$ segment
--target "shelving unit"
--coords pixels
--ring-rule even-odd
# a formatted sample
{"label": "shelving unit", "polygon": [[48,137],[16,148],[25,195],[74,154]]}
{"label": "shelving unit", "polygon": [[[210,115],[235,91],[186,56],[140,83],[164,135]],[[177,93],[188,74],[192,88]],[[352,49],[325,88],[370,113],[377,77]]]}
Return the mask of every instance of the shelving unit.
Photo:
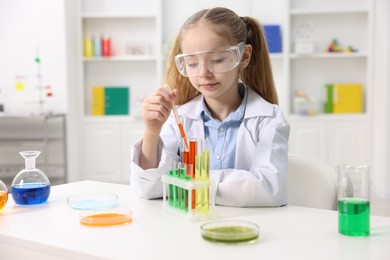
{"label": "shelving unit", "polygon": [[[116,0],[112,1],[102,0],[93,1],[89,0],[84,0],[80,2],[80,43],[83,45],[83,40],[85,37],[108,36],[111,40],[111,49],[112,55],[108,57],[84,57],[82,53],[83,47],[80,47],[80,54],[83,68],[82,75],[82,81],[84,98],[85,116],[91,116],[92,98],[91,94],[93,86],[128,86],[130,89],[130,106],[133,104],[136,97],[142,97],[150,94],[153,89],[159,84],[162,77],[161,32],[161,4],[160,0],[156,0],[142,4],[137,1],[130,1]],[[146,46],[145,53],[136,55],[129,53],[128,45],[140,44]]]}
{"label": "shelving unit", "polygon": [[[285,112],[291,125],[290,144],[290,152],[313,156],[328,162],[335,166],[342,163],[359,164],[370,164],[370,147],[369,143],[371,115],[371,97],[372,93],[371,78],[372,73],[371,59],[372,20],[373,0],[345,0],[341,1],[333,0],[326,1],[290,0],[286,4],[286,21],[284,37],[286,77],[285,81],[287,100],[285,107]],[[323,104],[325,100],[325,85],[331,83],[359,83],[363,85],[363,112],[350,114],[323,114]],[[304,54],[295,53],[294,46],[297,28],[302,23],[308,22],[312,25],[311,40],[315,52]],[[294,100],[296,91],[300,91],[310,98],[319,102],[319,110],[316,116],[306,116],[298,115],[294,109]],[[352,46],[358,52],[346,53],[327,53],[328,46],[333,39],[337,39],[342,47]]]}
{"label": "shelving unit", "polygon": [[16,174],[24,168],[24,160],[19,154],[20,151],[31,150],[37,150],[42,152],[37,159],[37,168],[43,171],[48,177],[52,185],[62,184],[67,182],[66,129],[66,116],[62,114],[51,115],[27,117],[20,116],[6,117],[0,117],[0,130],[1,134],[0,141],[0,177],[9,187]]}
{"label": "shelving unit", "polygon": [[[142,122],[139,115],[142,98],[151,94],[161,83],[163,71],[162,44],[162,0],[156,0],[140,2],[135,0],[81,0],[79,8],[79,42],[80,46],[79,50],[81,73],[80,92],[82,96],[80,103],[82,119],[81,131],[83,136],[82,141],[82,177],[88,179],[124,183],[128,183],[130,176],[129,160],[131,143],[141,137],[143,130]],[[92,116],[92,88],[98,86],[129,86],[129,115]],[[84,37],[103,35],[111,37],[111,47],[112,55],[108,57],[84,57],[83,52]],[[131,44],[148,46],[144,54],[132,54],[128,49]]]}

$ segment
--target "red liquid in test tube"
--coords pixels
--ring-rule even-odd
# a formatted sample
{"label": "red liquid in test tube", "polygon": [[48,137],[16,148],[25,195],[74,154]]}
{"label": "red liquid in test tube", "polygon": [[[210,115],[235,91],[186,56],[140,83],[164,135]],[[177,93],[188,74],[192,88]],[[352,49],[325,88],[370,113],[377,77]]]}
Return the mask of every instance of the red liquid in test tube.
{"label": "red liquid in test tube", "polygon": [[102,54],[104,57],[108,57],[111,56],[111,39],[108,37],[103,37],[102,42]]}

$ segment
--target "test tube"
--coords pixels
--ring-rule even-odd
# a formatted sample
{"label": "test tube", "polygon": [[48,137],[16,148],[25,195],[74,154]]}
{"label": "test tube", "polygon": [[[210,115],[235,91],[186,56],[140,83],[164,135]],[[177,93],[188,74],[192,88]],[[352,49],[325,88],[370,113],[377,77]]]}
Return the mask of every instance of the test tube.
{"label": "test tube", "polygon": [[[202,157],[201,170],[201,177],[202,181],[206,181],[207,183],[209,180],[209,174],[210,170],[209,165],[210,157],[209,150],[202,150],[202,154],[201,159]],[[209,211],[209,187],[205,187],[207,188],[202,188],[201,197],[201,207],[200,211],[203,213],[208,213]]]}
{"label": "test tube", "polygon": [[93,39],[89,36],[88,36],[84,38],[84,56],[87,57],[93,57],[94,55],[94,50]]}
{"label": "test tube", "polygon": [[[202,155],[196,155],[195,160],[195,180],[200,181],[201,179],[202,161]],[[201,211],[202,195],[201,192],[202,194],[201,188],[197,188],[195,192],[195,210],[198,211],[196,212]]]}
{"label": "test tube", "polygon": [[[179,206],[179,187],[175,185],[174,184],[172,190],[173,200],[173,206],[176,208],[180,207]],[[178,168],[175,168],[171,170],[172,172],[172,176],[176,178],[178,178],[179,177]]]}
{"label": "test tube", "polygon": [[[195,160],[195,158],[198,153],[198,144],[196,139],[191,139],[190,141],[189,160],[189,164],[193,165],[193,169],[196,169]],[[195,209],[196,207],[196,194],[195,190],[192,190],[192,209]],[[195,179],[196,179],[195,172],[195,170],[193,170],[192,173],[192,178]]]}
{"label": "test tube", "polygon": [[[173,207],[174,205],[174,192],[173,194],[174,189],[174,185],[172,184],[168,184],[168,194],[167,201],[168,199],[168,204]],[[167,160],[168,168],[167,175],[171,177],[174,177],[174,170],[176,163],[171,160],[169,160],[168,162]]]}
{"label": "test tube", "polygon": [[[170,206],[173,206],[173,186],[172,184],[168,184],[168,202]],[[168,176],[173,176],[173,172],[170,168],[168,171]]]}
{"label": "test tube", "polygon": [[[180,187],[179,188],[179,209],[184,210],[185,210],[185,189]],[[179,168],[179,177],[181,180],[185,180],[186,169],[181,166]]]}
{"label": "test tube", "polygon": [[[180,173],[180,179],[184,181],[188,181],[192,180],[191,171],[192,173],[192,165],[188,164],[181,164],[179,171]],[[188,189],[183,188],[179,188],[181,189],[181,200],[180,209],[186,211],[187,213],[189,208],[188,205],[189,205],[188,200]]]}

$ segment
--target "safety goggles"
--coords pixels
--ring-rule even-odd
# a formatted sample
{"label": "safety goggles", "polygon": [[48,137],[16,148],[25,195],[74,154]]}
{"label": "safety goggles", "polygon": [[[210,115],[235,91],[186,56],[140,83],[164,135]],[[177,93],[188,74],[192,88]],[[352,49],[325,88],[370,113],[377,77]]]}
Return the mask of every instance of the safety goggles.
{"label": "safety goggles", "polygon": [[175,60],[176,66],[181,75],[188,77],[195,77],[199,75],[199,71],[202,65],[209,71],[216,74],[221,73],[227,72],[237,67],[241,60],[245,47],[245,42],[242,42],[237,45],[222,49],[218,49],[210,51],[202,52],[198,52],[190,54],[180,54],[175,56]]}

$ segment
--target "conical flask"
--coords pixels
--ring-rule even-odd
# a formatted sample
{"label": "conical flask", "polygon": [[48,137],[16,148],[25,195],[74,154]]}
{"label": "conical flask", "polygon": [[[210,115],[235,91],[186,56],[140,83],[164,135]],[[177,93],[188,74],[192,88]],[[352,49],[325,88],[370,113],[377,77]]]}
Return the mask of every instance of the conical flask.
{"label": "conical flask", "polygon": [[32,205],[44,203],[46,202],[50,194],[50,184],[49,180],[45,174],[40,170],[36,168],[36,159],[41,152],[39,151],[23,151],[19,153],[25,160],[25,169],[21,170],[15,177],[11,185],[11,190],[12,196],[16,204],[25,205]]}
{"label": "conical flask", "polygon": [[8,198],[8,190],[6,186],[3,181],[0,180],[0,212],[3,209],[7,202]]}

